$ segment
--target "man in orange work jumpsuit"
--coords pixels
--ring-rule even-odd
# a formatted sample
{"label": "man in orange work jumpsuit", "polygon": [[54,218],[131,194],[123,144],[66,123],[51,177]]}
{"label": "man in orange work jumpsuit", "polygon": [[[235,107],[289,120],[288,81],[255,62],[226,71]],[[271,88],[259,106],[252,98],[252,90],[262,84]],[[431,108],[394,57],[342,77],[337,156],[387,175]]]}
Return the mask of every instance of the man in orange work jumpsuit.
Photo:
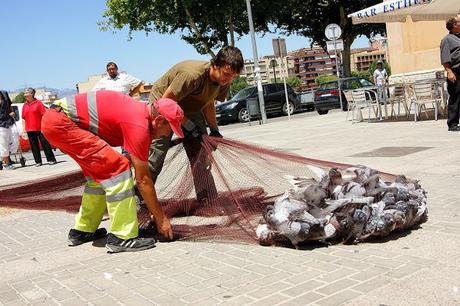
{"label": "man in orange work jumpsuit", "polygon": [[42,132],[49,142],[74,159],[80,166],[87,180],[79,213],[77,213],[75,227],[69,231],[69,245],[74,246],[104,237],[107,233],[104,228],[97,229],[107,208],[111,223],[111,232],[107,237],[107,247],[111,253],[127,251],[138,251],[153,247],[155,242],[153,238],[138,238],[138,224],[134,191],[134,183],[131,172],[129,160],[111,147],[123,146],[128,152],[135,170],[136,183],[150,212],[160,234],[168,239],[172,239],[172,229],[169,219],[164,213],[158,201],[148,166],[149,147],[151,140],[168,135],[173,131],[178,137],[184,137],[180,126],[184,115],[182,109],[172,99],[159,99],[150,105],[137,101],[122,93],[111,91],[93,91],[57,100],[44,115],[42,121]]}

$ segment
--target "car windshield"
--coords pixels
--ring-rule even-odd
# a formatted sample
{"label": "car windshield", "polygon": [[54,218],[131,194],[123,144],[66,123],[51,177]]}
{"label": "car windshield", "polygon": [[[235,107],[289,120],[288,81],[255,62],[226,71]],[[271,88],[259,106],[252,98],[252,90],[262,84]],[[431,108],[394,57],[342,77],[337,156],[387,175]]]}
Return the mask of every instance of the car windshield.
{"label": "car windshield", "polygon": [[374,86],[374,84],[373,83],[366,79],[360,79],[360,81],[363,87],[370,86]]}
{"label": "car windshield", "polygon": [[338,82],[336,81],[334,82],[330,82],[321,84],[319,88],[320,89],[337,89],[338,87]]}
{"label": "car windshield", "polygon": [[252,95],[255,89],[255,87],[249,87],[244,89],[243,89],[238,92],[235,96],[233,96],[231,100],[242,100],[247,98]]}

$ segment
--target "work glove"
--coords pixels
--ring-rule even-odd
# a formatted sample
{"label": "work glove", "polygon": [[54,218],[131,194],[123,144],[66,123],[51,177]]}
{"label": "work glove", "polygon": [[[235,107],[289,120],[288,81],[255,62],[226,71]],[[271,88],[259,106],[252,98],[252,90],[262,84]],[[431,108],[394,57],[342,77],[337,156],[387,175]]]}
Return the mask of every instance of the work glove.
{"label": "work glove", "polygon": [[190,120],[186,120],[182,125],[182,127],[184,131],[185,137],[190,136],[188,137],[198,138],[202,136],[202,132],[196,124]]}
{"label": "work glove", "polygon": [[223,138],[222,133],[221,135],[218,129],[215,129],[211,128],[210,131],[209,136],[220,138]]}

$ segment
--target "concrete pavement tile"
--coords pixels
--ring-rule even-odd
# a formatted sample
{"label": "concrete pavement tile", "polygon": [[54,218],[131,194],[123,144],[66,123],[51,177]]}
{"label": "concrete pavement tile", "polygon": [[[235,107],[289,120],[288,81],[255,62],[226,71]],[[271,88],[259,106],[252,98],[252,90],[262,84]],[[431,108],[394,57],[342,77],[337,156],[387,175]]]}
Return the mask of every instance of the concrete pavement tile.
{"label": "concrete pavement tile", "polygon": [[231,288],[226,291],[226,295],[229,295],[234,297],[237,296],[244,295],[249,296],[251,296],[247,293],[252,292],[259,290],[261,287],[257,285],[250,283],[249,284],[245,284],[238,287]]}
{"label": "concrete pavement tile", "polygon": [[337,260],[333,263],[335,264],[348,269],[353,270],[356,272],[364,270],[372,266],[372,262],[368,262],[367,260],[355,260],[349,259],[341,258]]}
{"label": "concrete pavement tile", "polygon": [[84,298],[84,299],[89,301],[95,299],[96,299],[104,296],[108,294],[103,290],[101,290],[92,286],[88,285],[80,288],[73,289],[79,296]]}
{"label": "concrete pavement tile", "polygon": [[308,256],[308,259],[313,260],[324,262],[333,262],[337,260],[338,258],[335,256],[330,254],[326,254],[317,252],[309,252]]}
{"label": "concrete pavement tile", "polygon": [[153,286],[149,285],[143,285],[143,286],[136,288],[132,288],[131,291],[132,292],[141,296],[145,298],[145,299],[149,299],[149,300],[159,295],[164,295],[164,292],[157,288]]}
{"label": "concrete pavement tile", "polygon": [[367,269],[357,273],[350,276],[350,278],[359,281],[365,281],[369,279],[373,278],[384,273],[388,271],[388,269],[380,267],[372,266],[374,267],[367,268]]}
{"label": "concrete pavement tile", "polygon": [[218,277],[222,274],[218,272],[213,270],[208,269],[204,267],[198,267],[188,270],[187,272],[194,276],[198,277],[203,280],[211,279],[217,277]]}
{"label": "concrete pavement tile", "polygon": [[324,272],[316,270],[306,269],[305,269],[300,273],[292,276],[285,279],[284,280],[284,281],[292,284],[295,285],[311,280],[315,278],[319,275]]}
{"label": "concrete pavement tile", "polygon": [[392,279],[386,276],[381,276],[381,275],[368,280],[353,287],[353,289],[362,293],[367,293],[378,288],[383,287],[387,285],[393,281]]}
{"label": "concrete pavement tile", "polygon": [[183,274],[178,274],[168,277],[172,280],[182,284],[186,286],[192,286],[202,281],[202,279],[200,278],[187,273],[181,273]]}
{"label": "concrete pavement tile", "polygon": [[245,270],[256,273],[266,276],[279,272],[279,270],[274,268],[263,265],[258,264],[254,264],[245,267]]}
{"label": "concrete pavement tile", "polygon": [[270,268],[281,271],[286,272],[288,272],[292,274],[297,274],[301,273],[304,268],[301,266],[291,264],[293,263],[285,262],[284,260],[272,265]]}
{"label": "concrete pavement tile", "polygon": [[203,300],[199,300],[199,302],[195,303],[190,303],[193,305],[206,306],[210,305],[208,306],[220,305],[220,300],[214,297],[210,297]]}
{"label": "concrete pavement tile", "polygon": [[237,276],[246,274],[251,273],[248,271],[251,271],[251,266],[249,266],[242,268],[241,269],[233,266],[222,266],[218,268],[215,271],[221,275],[225,274],[226,275],[233,276]]}
{"label": "concrete pavement tile", "polygon": [[88,305],[95,306],[110,306],[117,305],[119,301],[109,296],[105,296],[100,298],[99,298],[89,301],[88,300]]}
{"label": "concrete pavement tile", "polygon": [[385,276],[392,278],[397,278],[397,279],[406,277],[416,272],[420,271],[425,268],[424,267],[420,265],[414,264],[406,264],[394,270],[388,271],[390,272],[385,273]]}
{"label": "concrete pavement tile", "polygon": [[181,299],[177,297],[172,295],[166,294],[160,294],[156,296],[149,297],[149,301],[150,301],[158,305],[169,305],[173,306],[177,305],[180,306],[184,305],[184,302],[180,300]]}
{"label": "concrete pavement tile", "polygon": [[313,269],[325,272],[329,272],[337,270],[342,267],[339,265],[337,265],[333,263],[329,263],[317,261],[313,261],[306,264],[305,263],[305,267],[310,268],[308,269]]}
{"label": "concrete pavement tile", "polygon": [[395,269],[403,265],[404,263],[403,259],[400,260],[402,261],[395,260],[391,260],[376,256],[370,256],[368,260],[373,264],[380,267],[391,269]]}
{"label": "concrete pavement tile", "polygon": [[50,291],[48,291],[48,295],[52,298],[60,302],[74,298],[78,298],[78,295],[72,290],[65,288],[61,288]]}
{"label": "concrete pavement tile", "polygon": [[132,292],[127,288],[123,286],[120,285],[116,287],[112,287],[104,290],[105,293],[111,297],[118,300],[119,299],[123,298],[132,294]]}
{"label": "concrete pavement tile", "polygon": [[316,280],[323,281],[321,282],[329,283],[333,282],[342,278],[352,278],[353,274],[359,273],[358,272],[358,271],[353,269],[345,268],[341,268],[341,269],[323,274],[320,275],[316,277]]}
{"label": "concrete pavement tile", "polygon": [[4,291],[0,291],[0,302],[1,304],[5,304],[10,302],[20,300],[21,298],[21,297],[15,290],[11,289],[10,290]]}
{"label": "concrete pavement tile", "polygon": [[317,301],[315,301],[315,304],[323,306],[342,305],[343,303],[353,299],[360,296],[361,294],[355,291],[351,290],[345,290],[338,293]]}
{"label": "concrete pavement tile", "polygon": [[281,282],[276,282],[278,283],[273,283],[267,286],[260,287],[260,288],[247,294],[248,296],[252,297],[257,300],[257,299],[261,299],[266,297],[267,296],[271,295],[276,292],[280,292],[284,291],[289,288],[293,286],[292,285]]}
{"label": "concrete pavement tile", "polygon": [[74,277],[63,279],[62,280],[58,279],[57,280],[59,283],[73,290],[78,289],[83,287],[88,286],[88,283],[84,280],[81,278],[74,276]]}
{"label": "concrete pavement tile", "polygon": [[[284,282],[286,279],[290,279],[293,275],[292,273],[285,271],[279,271],[277,273],[257,279],[258,280],[253,281],[254,284],[262,286],[266,286],[271,284],[274,283],[282,281]],[[291,283],[289,282],[285,282],[289,284]]]}
{"label": "concrete pavement tile", "polygon": [[31,280],[27,279],[25,280],[11,282],[8,284],[18,292],[21,292],[34,289],[35,287],[35,285]]}
{"label": "concrete pavement tile", "polygon": [[358,282],[354,280],[346,278],[344,278],[329,284],[323,287],[321,287],[314,290],[317,292],[326,295],[330,295],[335,293],[336,292],[349,288],[357,284]]}
{"label": "concrete pavement tile", "polygon": [[215,286],[211,286],[213,287],[208,287],[204,290],[198,290],[192,293],[188,294],[184,293],[180,298],[188,303],[195,303],[205,299],[213,297],[218,295],[222,295],[222,294],[227,291],[221,287]]}
{"label": "concrete pavement tile", "polygon": [[247,296],[240,296],[233,298],[229,298],[229,296],[228,295],[226,299],[224,295],[224,301],[220,304],[218,305],[233,306],[238,306],[245,305],[249,304],[255,300]]}
{"label": "concrete pavement tile", "polygon": [[222,287],[229,288],[233,288],[241,286],[246,284],[253,283],[253,284],[259,280],[263,279],[260,275],[252,273],[248,273],[250,274],[246,274],[234,277],[227,277],[229,278],[221,283]]}
{"label": "concrete pavement tile", "polygon": [[60,302],[59,304],[63,306],[76,306],[89,305],[89,302],[82,299],[78,297],[76,297],[66,300]]}
{"label": "concrete pavement tile", "polygon": [[39,302],[46,301],[51,299],[47,293],[39,288],[34,288],[19,292],[22,297],[28,302],[33,303]]}
{"label": "concrete pavement tile", "polygon": [[308,305],[324,297],[324,295],[311,291],[310,291],[290,300],[280,304],[281,305],[291,305],[295,306],[300,305]]}
{"label": "concrete pavement tile", "polygon": [[282,303],[286,301],[287,297],[280,294],[273,294],[250,304],[251,305],[255,306],[259,306],[274,305]]}
{"label": "concrete pavement tile", "polygon": [[309,280],[311,281],[304,282],[297,285],[288,289],[281,291],[281,293],[287,296],[292,297],[297,297],[303,295],[307,292],[323,286],[326,284],[325,282],[313,280]]}
{"label": "concrete pavement tile", "polygon": [[47,279],[49,280],[39,281],[40,282],[34,281],[36,285],[36,286],[47,292],[48,292],[52,291],[56,289],[63,288],[63,285],[55,280],[53,279]]}
{"label": "concrete pavement tile", "polygon": [[130,306],[148,305],[152,305],[153,303],[138,295],[136,295],[132,294],[132,295],[127,296],[120,299],[117,301],[123,305]]}

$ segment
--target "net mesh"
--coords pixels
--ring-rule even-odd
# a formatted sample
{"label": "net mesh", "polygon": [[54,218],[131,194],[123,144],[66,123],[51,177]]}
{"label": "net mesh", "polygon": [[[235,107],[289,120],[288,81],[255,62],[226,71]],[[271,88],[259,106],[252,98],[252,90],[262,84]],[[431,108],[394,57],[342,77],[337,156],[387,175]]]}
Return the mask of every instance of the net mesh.
{"label": "net mesh", "polygon": [[[285,176],[314,176],[310,166],[314,166],[327,171],[332,168],[347,169],[350,165],[308,158],[237,141],[204,136],[198,154],[188,157],[183,144],[178,144],[169,150],[163,169],[155,185],[160,202],[167,216],[171,218],[175,238],[187,240],[215,240],[236,241],[248,243],[258,243],[259,239],[256,233],[265,209],[292,187]],[[84,179],[80,171],[76,171],[59,176],[20,185],[3,186],[0,190],[0,202],[2,206],[25,209],[64,210],[71,212],[78,211],[83,190]],[[141,228],[148,229],[152,227],[147,209],[141,204],[138,213]],[[379,172],[379,176],[388,183],[394,182],[396,175]]]}

